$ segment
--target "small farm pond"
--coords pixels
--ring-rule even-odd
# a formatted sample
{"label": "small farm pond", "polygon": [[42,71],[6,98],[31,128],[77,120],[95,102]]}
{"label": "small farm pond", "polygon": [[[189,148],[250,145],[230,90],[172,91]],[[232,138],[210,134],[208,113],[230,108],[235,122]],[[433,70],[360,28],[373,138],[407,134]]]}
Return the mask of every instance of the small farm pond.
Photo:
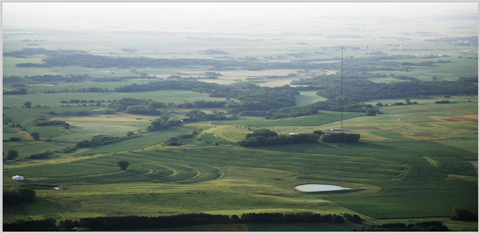
{"label": "small farm pond", "polygon": [[294,187],[298,190],[304,192],[314,192],[331,191],[342,190],[351,189],[349,188],[339,186],[331,185],[313,184],[308,184],[306,185],[301,185]]}

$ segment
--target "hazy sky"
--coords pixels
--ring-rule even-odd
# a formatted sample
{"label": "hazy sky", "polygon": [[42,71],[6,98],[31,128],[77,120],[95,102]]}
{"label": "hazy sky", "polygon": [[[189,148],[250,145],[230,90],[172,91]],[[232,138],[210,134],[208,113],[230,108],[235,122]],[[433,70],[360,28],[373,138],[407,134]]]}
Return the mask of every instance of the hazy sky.
{"label": "hazy sky", "polygon": [[378,16],[407,18],[451,14],[478,14],[478,3],[473,2],[467,3],[342,3],[245,3],[238,2],[234,3],[134,3],[33,3],[2,3],[2,17],[3,29],[31,29],[40,30],[49,29],[84,30],[92,29],[99,30],[188,30],[202,24],[251,23],[274,24],[294,22],[321,17],[343,17],[347,18],[355,16]]}

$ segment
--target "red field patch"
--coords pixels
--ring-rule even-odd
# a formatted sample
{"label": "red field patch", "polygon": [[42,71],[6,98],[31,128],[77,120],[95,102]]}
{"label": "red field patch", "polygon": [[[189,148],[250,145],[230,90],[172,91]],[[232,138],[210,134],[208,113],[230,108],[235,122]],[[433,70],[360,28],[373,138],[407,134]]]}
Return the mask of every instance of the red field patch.
{"label": "red field patch", "polygon": [[452,122],[457,121],[459,120],[451,119],[441,119],[443,120]]}
{"label": "red field patch", "polygon": [[447,106],[440,105],[434,104],[428,104],[426,105],[432,106],[444,108],[453,110],[467,113],[478,113],[476,112],[470,111],[456,108]]}
{"label": "red field patch", "polygon": [[424,132],[422,133],[418,133],[411,135],[414,136],[427,136],[432,135],[432,133]]}
{"label": "red field patch", "polygon": [[426,138],[421,138],[424,139],[444,139],[447,137],[424,137]]}
{"label": "red field patch", "polygon": [[467,117],[454,116],[450,116],[448,117],[453,118],[458,120],[467,121],[474,122],[478,122],[478,119],[466,118]]}

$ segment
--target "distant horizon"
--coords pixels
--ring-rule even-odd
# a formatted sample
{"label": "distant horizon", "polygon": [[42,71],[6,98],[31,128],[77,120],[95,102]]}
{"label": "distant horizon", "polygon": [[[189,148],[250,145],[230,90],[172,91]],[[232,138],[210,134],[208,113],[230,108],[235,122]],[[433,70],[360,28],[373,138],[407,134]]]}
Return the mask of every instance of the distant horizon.
{"label": "distant horizon", "polygon": [[64,30],[73,31],[77,30],[134,31],[168,31],[177,30],[196,31],[215,30],[214,25],[220,25],[225,27],[231,24],[262,24],[266,25],[299,24],[304,22],[318,19],[339,20],[353,20],[359,18],[421,19],[426,18],[440,18],[448,16],[470,16],[478,15],[478,2],[451,3],[441,2],[404,3],[370,2],[342,2],[338,3],[322,2],[304,2],[296,3],[276,2],[246,3],[238,2],[209,2],[205,3],[189,2],[174,3],[168,2],[143,2],[139,3],[121,2],[102,2],[98,3],[84,2],[47,2],[43,3],[31,2],[4,2],[2,10],[2,23],[3,29],[46,30]]}

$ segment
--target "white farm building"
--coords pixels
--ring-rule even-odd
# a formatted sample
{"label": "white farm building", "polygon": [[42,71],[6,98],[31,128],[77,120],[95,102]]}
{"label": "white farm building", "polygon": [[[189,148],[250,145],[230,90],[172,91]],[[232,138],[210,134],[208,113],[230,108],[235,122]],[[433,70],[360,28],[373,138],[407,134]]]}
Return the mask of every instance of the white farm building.
{"label": "white farm building", "polygon": [[13,176],[12,179],[15,180],[24,180],[24,177],[19,175],[15,175],[17,176]]}

